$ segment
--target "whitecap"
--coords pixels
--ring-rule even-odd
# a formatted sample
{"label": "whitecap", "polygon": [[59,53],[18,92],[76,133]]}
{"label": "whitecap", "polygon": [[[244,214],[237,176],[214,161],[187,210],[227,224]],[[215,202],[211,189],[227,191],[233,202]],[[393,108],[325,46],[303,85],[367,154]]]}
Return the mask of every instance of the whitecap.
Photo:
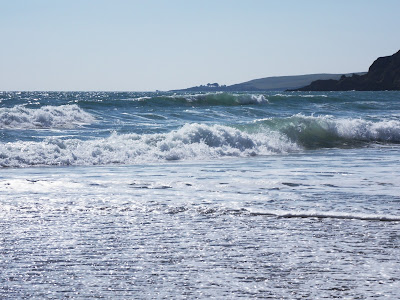
{"label": "whitecap", "polygon": [[0,165],[4,167],[20,167],[38,165],[94,165],[117,164],[134,164],[146,162],[152,162],[176,160],[205,160],[224,157],[247,157],[257,155],[268,155],[296,151],[300,148],[281,135],[273,132],[269,134],[261,133],[250,134],[231,127],[219,125],[187,124],[180,129],[161,134],[121,134],[113,133],[108,138],[88,140],[52,138],[39,142],[32,142],[22,141],[10,143],[0,143]]}
{"label": "whitecap", "polygon": [[0,108],[0,129],[26,129],[49,128],[71,128],[92,123],[96,120],[92,115],[84,111],[75,104],[72,105],[50,106],[44,106],[36,109],[28,108],[23,105],[17,105],[11,108]]}

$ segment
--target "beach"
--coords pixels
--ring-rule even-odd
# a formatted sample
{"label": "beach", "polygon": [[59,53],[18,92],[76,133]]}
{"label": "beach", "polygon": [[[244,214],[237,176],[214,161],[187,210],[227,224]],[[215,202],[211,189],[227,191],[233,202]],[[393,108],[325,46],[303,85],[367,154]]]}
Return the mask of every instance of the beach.
{"label": "beach", "polygon": [[400,235],[400,92],[355,92],[183,93],[85,92],[0,92],[0,267],[0,298],[13,299],[97,298],[114,299],[234,299],[238,298],[327,299],[395,299],[400,288]]}

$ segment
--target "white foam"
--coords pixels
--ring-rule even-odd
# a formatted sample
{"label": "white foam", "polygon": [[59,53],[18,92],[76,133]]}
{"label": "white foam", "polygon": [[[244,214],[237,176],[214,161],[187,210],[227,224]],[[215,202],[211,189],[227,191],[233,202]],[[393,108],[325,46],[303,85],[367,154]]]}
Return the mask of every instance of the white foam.
{"label": "white foam", "polygon": [[287,98],[292,97],[309,98],[316,98],[320,97],[327,98],[328,96],[329,95],[321,94],[289,94],[285,94],[277,93],[279,94],[275,94],[272,96],[281,97],[285,97]]}
{"label": "white foam", "polygon": [[336,127],[336,131],[339,136],[349,139],[356,139],[370,141],[379,141],[396,142],[400,142],[400,121],[393,120],[389,120],[376,122],[367,121],[359,119],[350,119],[348,120],[338,120]]}
{"label": "white foam", "polygon": [[190,103],[195,103],[216,104],[235,105],[255,104],[268,103],[268,101],[264,95],[258,94],[233,94],[220,92],[218,93],[214,93],[194,94],[178,96],[175,95],[170,97],[173,98],[183,99]]}
{"label": "white foam", "polygon": [[292,143],[277,133],[263,134],[264,133],[250,134],[230,127],[217,125],[210,126],[202,124],[186,124],[180,129],[164,134],[148,134],[144,135],[130,134],[119,135],[115,133],[108,138],[84,141],[76,139],[68,139],[50,138],[40,142],[26,142],[0,143],[0,165],[8,167],[21,167],[35,165],[93,165],[116,164],[133,164],[147,162],[153,162],[169,160],[184,160],[191,159],[202,160],[228,156],[241,157],[289,152],[299,150],[298,146]]}
{"label": "white foam", "polygon": [[11,108],[0,108],[0,128],[7,129],[25,129],[48,128],[69,128],[94,122],[95,118],[90,114],[80,109],[77,105],[73,104],[74,105],[49,106],[45,106],[35,109],[27,108],[23,105],[18,105]]}
{"label": "white foam", "polygon": [[277,130],[294,139],[298,138],[300,135],[305,137],[306,135],[310,138],[324,138],[323,134],[325,133],[325,138],[331,138],[335,137],[342,138],[349,140],[360,141],[368,141],[391,142],[397,143],[400,142],[400,121],[394,120],[383,120],[375,122],[361,119],[357,119],[343,118],[337,119],[332,116],[306,116],[302,114],[298,114],[287,118],[280,119],[269,118],[259,119],[253,122],[255,123],[264,122],[277,124]]}
{"label": "white foam", "polygon": [[266,99],[264,95],[248,94],[240,94],[238,95],[234,95],[237,97],[237,101],[241,104],[256,104],[267,103],[269,102],[267,98]]}
{"label": "white foam", "polygon": [[371,141],[400,142],[400,121],[392,120],[384,120],[375,122],[359,119],[336,119],[330,116],[307,117],[299,115],[296,116],[306,121],[313,121],[323,129],[339,137],[350,140]]}

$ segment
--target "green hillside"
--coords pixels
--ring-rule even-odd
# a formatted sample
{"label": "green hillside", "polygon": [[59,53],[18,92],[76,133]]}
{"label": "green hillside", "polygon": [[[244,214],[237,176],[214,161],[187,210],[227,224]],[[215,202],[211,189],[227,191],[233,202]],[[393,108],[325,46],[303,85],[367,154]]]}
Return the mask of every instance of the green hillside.
{"label": "green hillside", "polygon": [[280,76],[257,79],[246,82],[233,85],[227,87],[228,89],[233,90],[241,91],[248,90],[283,90],[297,88],[305,86],[316,80],[327,79],[338,79],[344,74],[307,74],[309,75],[286,76]]}
{"label": "green hillside", "polygon": [[[234,91],[266,91],[275,90],[279,91],[291,89],[295,89],[303,87],[308,85],[312,82],[316,80],[320,80],[333,79],[338,80],[343,75],[349,76],[353,73],[349,74],[310,74],[306,75],[284,76],[279,76],[262,78],[228,86],[220,85],[216,83],[198,86],[180,90],[174,90],[177,91],[199,92],[206,91],[227,91],[225,92]],[[355,73],[360,75],[366,73]]]}

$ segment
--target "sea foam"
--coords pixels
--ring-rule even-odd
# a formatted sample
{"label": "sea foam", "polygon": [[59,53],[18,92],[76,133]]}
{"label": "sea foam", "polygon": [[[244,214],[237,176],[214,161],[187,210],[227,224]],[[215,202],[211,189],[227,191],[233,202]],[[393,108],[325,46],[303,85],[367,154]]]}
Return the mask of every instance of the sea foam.
{"label": "sea foam", "polygon": [[0,129],[26,129],[49,128],[69,128],[94,122],[95,118],[90,114],[84,111],[76,105],[49,106],[44,106],[36,109],[28,108],[23,105],[18,105],[11,108],[0,108]]}
{"label": "sea foam", "polygon": [[400,143],[400,121],[394,120],[383,120],[375,122],[361,119],[348,119],[342,118],[338,119],[331,116],[306,116],[298,114],[293,116],[285,118],[270,118],[255,121],[255,126],[262,128],[265,127],[279,132],[294,142],[305,148],[313,148],[351,145],[362,142],[377,142]]}
{"label": "sea foam", "polygon": [[257,121],[253,124],[244,125],[237,128],[221,125],[187,124],[178,129],[167,133],[147,134],[121,134],[113,133],[108,138],[85,140],[75,139],[47,138],[39,142],[22,141],[6,143],[0,143],[0,166],[7,167],[21,167],[35,165],[94,165],[117,164],[132,164],[176,160],[205,160],[226,157],[244,157],[288,153],[310,148],[343,147],[357,146],[360,142],[377,142],[400,143],[400,122],[393,120],[375,122],[356,119],[335,119],[331,117],[319,117],[296,115],[288,118],[275,118]]}
{"label": "sea foam", "polygon": [[191,159],[200,160],[217,158],[229,156],[238,157],[245,157],[257,155],[266,155],[289,152],[299,150],[297,145],[289,141],[283,136],[273,132],[269,134],[260,133],[250,134],[228,126],[216,125],[211,126],[203,124],[186,124],[182,128],[163,134],[120,134],[114,133],[109,137],[102,139],[89,140],[49,138],[39,142],[30,142],[22,141],[10,143],[0,143],[0,165],[4,167],[20,167],[36,165],[93,165],[116,164],[134,164],[146,162],[152,162],[174,160],[184,160]]}
{"label": "sea foam", "polygon": [[168,99],[173,101],[184,102],[192,104],[207,105],[225,105],[229,106],[240,105],[257,104],[268,103],[268,99],[264,95],[258,94],[243,94],[221,93],[206,93],[202,94],[173,95],[168,97]]}

